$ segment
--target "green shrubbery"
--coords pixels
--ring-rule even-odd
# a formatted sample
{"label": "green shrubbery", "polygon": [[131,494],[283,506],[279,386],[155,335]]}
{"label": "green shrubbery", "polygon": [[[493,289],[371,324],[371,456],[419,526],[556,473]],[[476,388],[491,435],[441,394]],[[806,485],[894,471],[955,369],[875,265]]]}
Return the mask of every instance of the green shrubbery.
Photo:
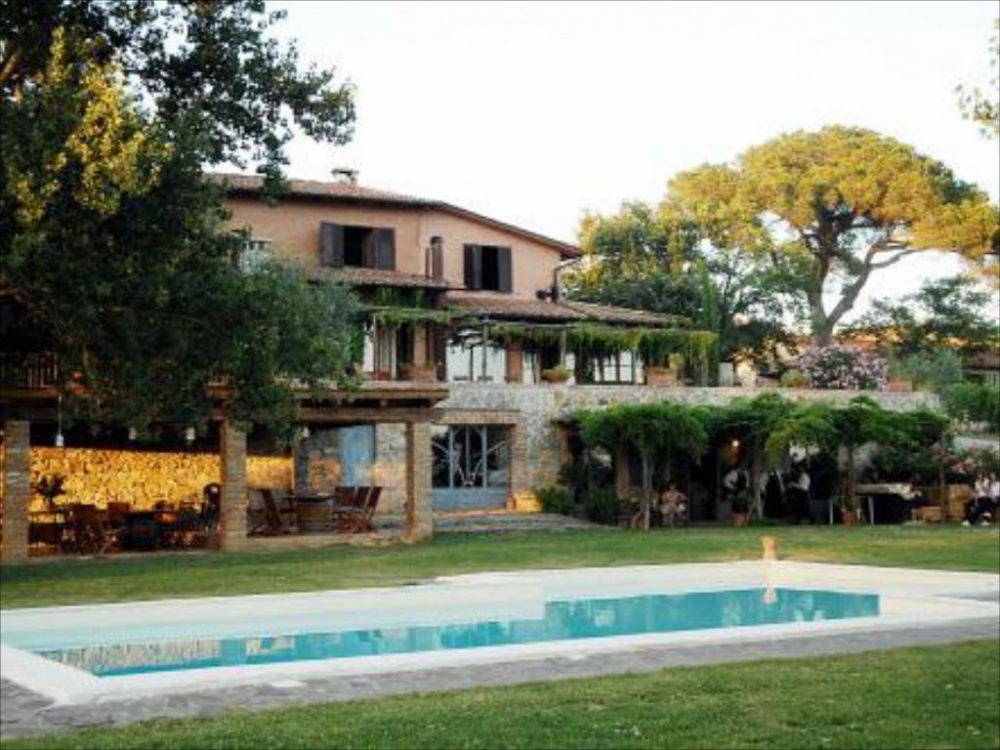
{"label": "green shrubbery", "polygon": [[569,490],[563,487],[556,485],[550,485],[542,487],[536,488],[532,491],[538,499],[544,512],[565,515],[571,515],[575,505],[571,494]]}
{"label": "green shrubbery", "polygon": [[605,525],[613,525],[617,523],[621,507],[621,503],[617,499],[616,492],[613,487],[599,488],[593,486],[584,498],[584,511],[588,520]]}
{"label": "green shrubbery", "polygon": [[1000,390],[995,386],[972,383],[957,383],[945,389],[942,394],[942,400],[946,413],[955,420],[972,424],[985,424],[990,432],[1000,432]]}

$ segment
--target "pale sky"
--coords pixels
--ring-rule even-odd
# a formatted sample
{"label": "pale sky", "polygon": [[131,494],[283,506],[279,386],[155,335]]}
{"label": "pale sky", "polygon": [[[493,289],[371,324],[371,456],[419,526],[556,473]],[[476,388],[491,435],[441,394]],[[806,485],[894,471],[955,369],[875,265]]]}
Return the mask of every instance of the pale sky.
{"label": "pale sky", "polygon": [[[302,62],[337,67],[339,77],[357,85],[356,138],[343,148],[298,141],[291,148],[290,177],[325,180],[336,165],[360,170],[360,184],[441,200],[572,243],[584,210],[613,214],[625,199],[658,203],[671,176],[706,162],[728,162],[744,150],[786,132],[838,124],[869,128],[898,139],[947,164],[962,179],[979,184],[996,201],[1000,195],[1000,143],[983,138],[975,125],[961,118],[954,91],[956,84],[986,84],[990,74],[988,44],[999,8],[994,0],[858,2],[413,2],[270,2],[288,11],[280,35],[298,39]],[[870,294],[897,296],[916,289],[923,278],[954,272],[958,264],[938,256],[905,260],[869,283]]]}

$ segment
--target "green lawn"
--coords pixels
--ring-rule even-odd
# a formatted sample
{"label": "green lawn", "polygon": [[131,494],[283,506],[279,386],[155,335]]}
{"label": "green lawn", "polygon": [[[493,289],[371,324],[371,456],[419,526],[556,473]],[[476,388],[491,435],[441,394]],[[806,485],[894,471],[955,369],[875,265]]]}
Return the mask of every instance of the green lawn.
{"label": "green lawn", "polygon": [[989,642],[930,648],[915,648],[830,658],[671,669],[653,673],[385,699],[229,715],[213,719],[151,722],[124,728],[89,730],[74,734],[0,743],[3,749],[28,748],[452,748],[506,747],[539,748],[745,748],[1000,748],[1000,645]]}
{"label": "green lawn", "polygon": [[786,559],[1000,572],[1000,533],[995,527],[919,526],[803,527],[722,528],[676,529],[646,533],[604,529],[579,531],[464,535],[442,534],[427,543],[371,549],[339,548],[306,551],[228,554],[194,553],[117,557],[89,560],[68,559],[0,569],[0,607],[7,608],[178,597],[264,593],[394,585],[465,572],[527,568],[598,566],[750,559],[761,556],[760,536],[767,533],[778,538],[780,556]]}

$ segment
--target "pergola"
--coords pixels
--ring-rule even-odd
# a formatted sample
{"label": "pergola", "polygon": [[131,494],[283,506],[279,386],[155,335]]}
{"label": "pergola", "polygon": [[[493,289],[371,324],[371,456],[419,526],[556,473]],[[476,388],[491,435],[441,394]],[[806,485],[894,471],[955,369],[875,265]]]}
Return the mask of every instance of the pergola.
{"label": "pergola", "polygon": [[[413,541],[430,537],[433,529],[431,479],[431,423],[439,416],[435,406],[449,396],[448,384],[433,382],[376,382],[364,382],[358,390],[331,389],[319,392],[302,390],[299,394],[299,413],[303,423],[332,426],[352,424],[401,424],[405,426],[406,456],[405,479],[405,522],[402,533],[380,535]],[[27,561],[29,550],[29,523],[31,452],[30,436],[32,422],[55,424],[57,417],[57,393],[51,388],[5,388],[0,396],[0,412],[4,416],[1,465],[3,531],[0,564],[15,564]],[[247,434],[229,419],[220,403],[211,419],[218,424],[221,496],[218,542],[223,551],[277,547],[312,546],[336,543],[336,535],[276,537],[247,537]]]}

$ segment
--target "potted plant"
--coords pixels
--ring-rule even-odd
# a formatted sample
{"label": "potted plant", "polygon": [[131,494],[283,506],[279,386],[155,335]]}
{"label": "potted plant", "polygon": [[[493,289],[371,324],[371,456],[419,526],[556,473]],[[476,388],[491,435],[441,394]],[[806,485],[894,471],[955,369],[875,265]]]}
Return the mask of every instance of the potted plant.
{"label": "potted plant", "polygon": [[835,499],[835,504],[839,510],[841,521],[844,526],[853,526],[857,521],[857,509],[856,505],[852,503],[849,497],[845,496],[841,496]]}
{"label": "potted plant", "polygon": [[731,512],[732,521],[734,526],[742,527],[748,524],[750,493],[748,489],[742,489],[735,492],[732,497]]}
{"label": "potted plant", "polygon": [[542,370],[540,376],[542,381],[549,383],[566,383],[572,374],[565,366],[559,365],[554,367]]}
{"label": "potted plant", "polygon": [[779,382],[782,387],[787,388],[808,388],[810,384],[809,376],[801,370],[793,368],[785,371],[780,377]]}
{"label": "potted plant", "polygon": [[668,367],[652,367],[646,366],[645,373],[646,385],[653,386],[661,386],[672,387],[677,385],[677,379],[676,372]]}
{"label": "potted plant", "polygon": [[431,382],[437,380],[437,366],[433,363],[415,364],[417,363],[405,363],[400,365],[400,372],[402,379],[411,381],[422,382]]}

